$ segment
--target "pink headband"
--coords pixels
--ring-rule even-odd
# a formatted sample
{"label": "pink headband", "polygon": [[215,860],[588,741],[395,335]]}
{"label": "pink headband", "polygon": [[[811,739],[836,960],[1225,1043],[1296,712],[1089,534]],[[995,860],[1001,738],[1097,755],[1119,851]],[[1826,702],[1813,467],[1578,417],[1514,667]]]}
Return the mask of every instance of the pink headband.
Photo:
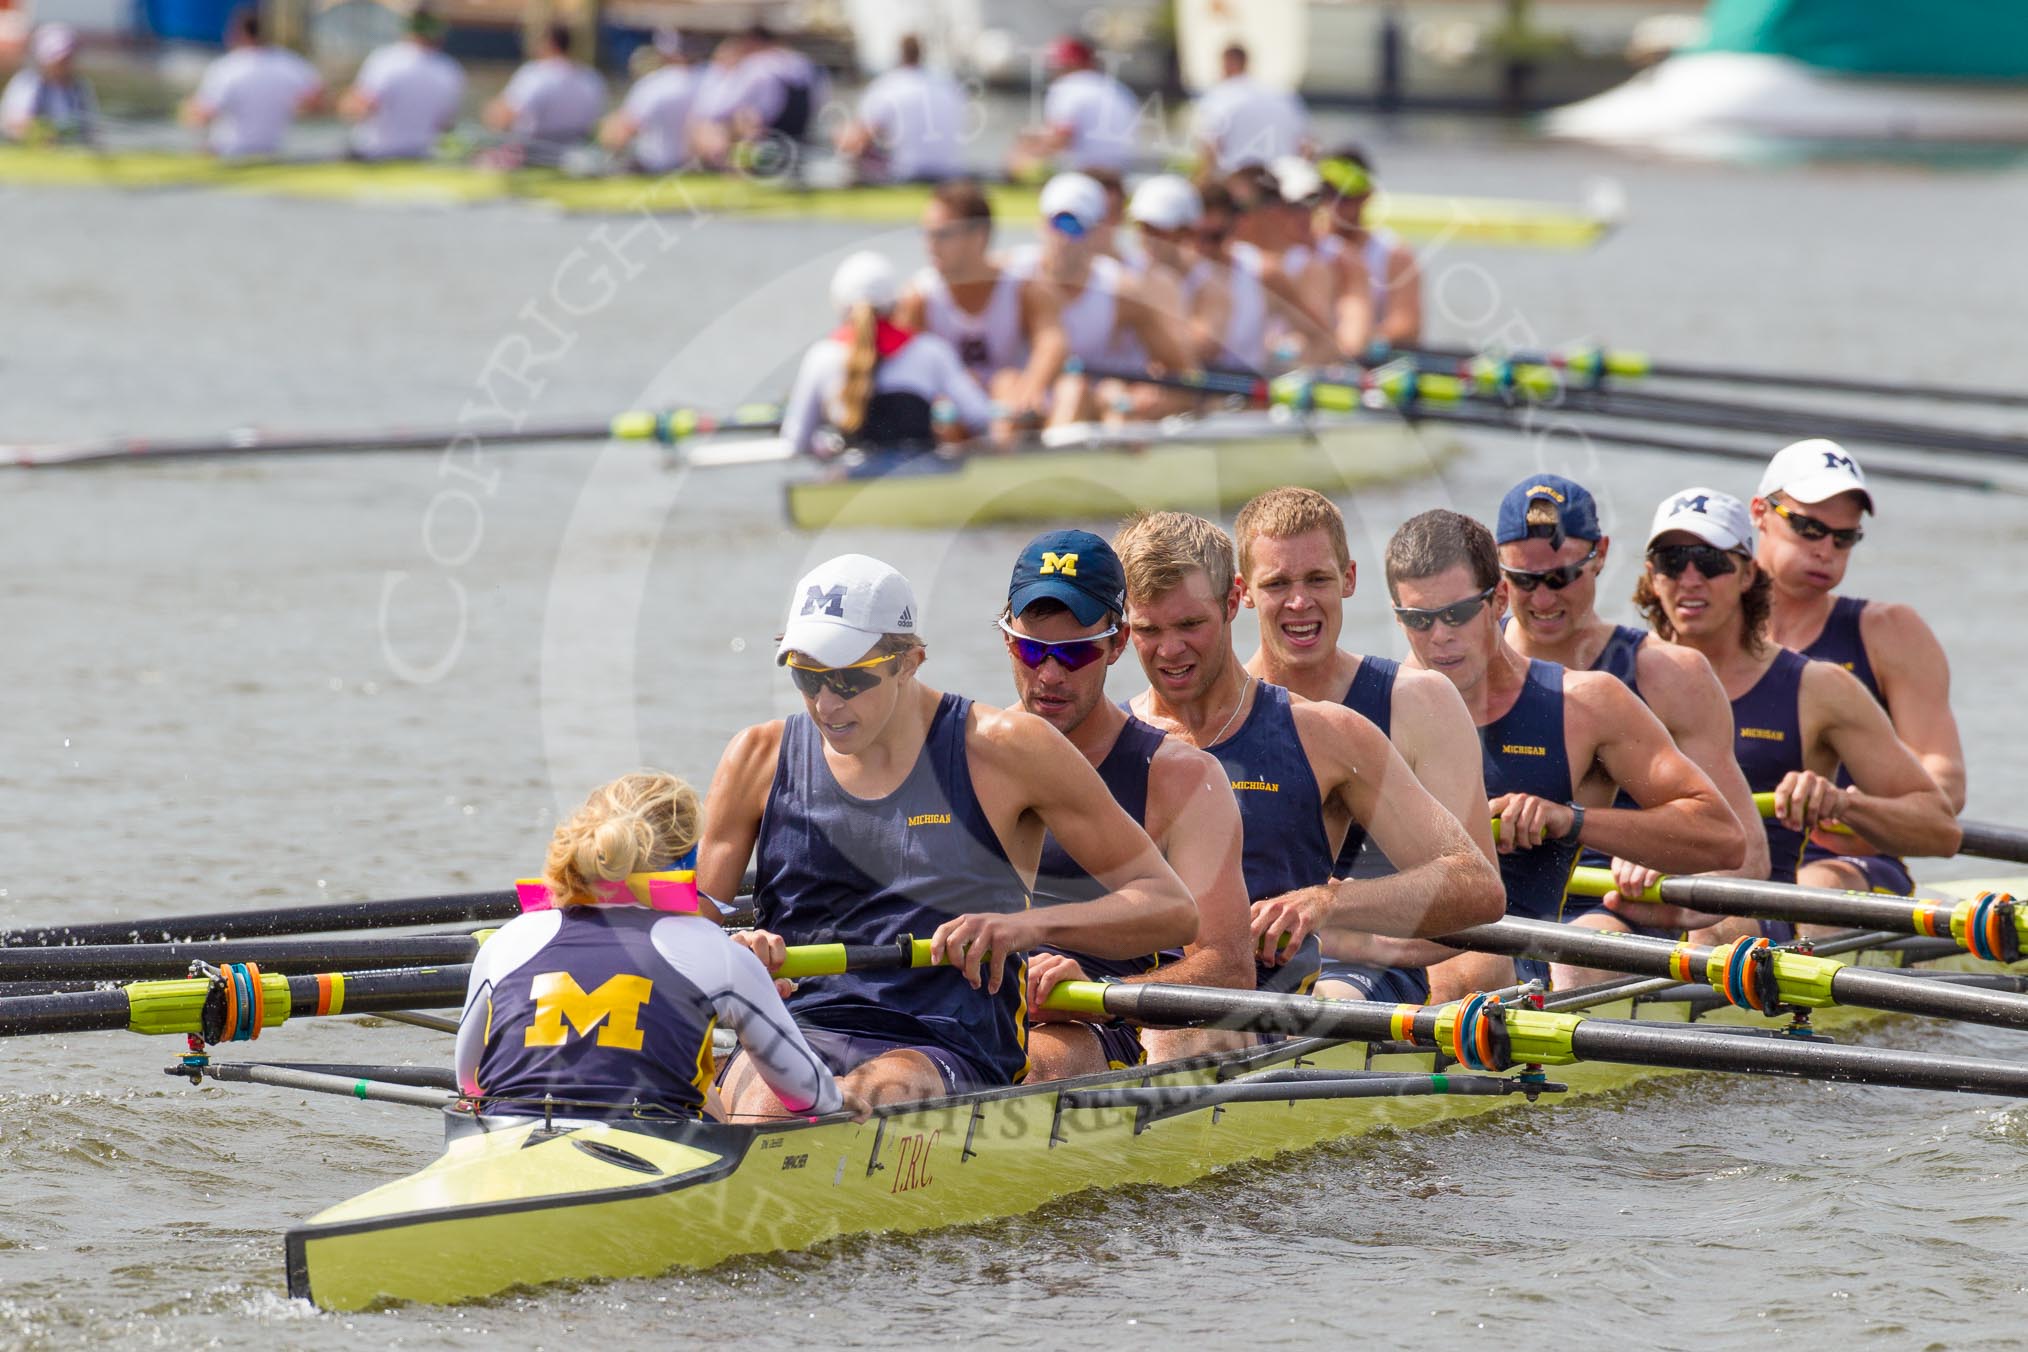
{"label": "pink headband", "polygon": [[[601,881],[593,886],[601,904],[624,905],[643,905],[658,911],[693,914],[701,912],[694,869],[664,872],[634,873],[623,880]],[[521,879],[515,884],[523,913],[553,909],[554,900],[546,883],[540,879]]]}

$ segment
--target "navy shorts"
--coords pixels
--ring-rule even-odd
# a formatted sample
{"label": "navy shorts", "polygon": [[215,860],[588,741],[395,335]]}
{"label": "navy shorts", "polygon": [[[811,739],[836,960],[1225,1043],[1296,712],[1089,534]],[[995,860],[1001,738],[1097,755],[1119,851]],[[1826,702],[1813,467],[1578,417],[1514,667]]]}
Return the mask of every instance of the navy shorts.
{"label": "navy shorts", "polygon": [[810,1047],[835,1075],[842,1076],[875,1057],[896,1050],[912,1051],[925,1057],[935,1066],[942,1079],[946,1093],[955,1094],[1002,1086],[1005,1080],[984,1073],[968,1059],[944,1047],[933,1044],[909,1043],[824,1029],[803,1028],[803,1034]]}
{"label": "navy shorts", "polygon": [[1147,1055],[1136,1028],[1119,1019],[1101,1023],[1081,1023],[1097,1040],[1102,1054],[1109,1068],[1119,1070],[1146,1064]]}
{"label": "navy shorts", "polygon": [[1423,968],[1391,968],[1325,959],[1317,983],[1334,982],[1349,986],[1359,993],[1349,998],[1393,1004],[1427,1004],[1429,992],[1427,970]]}
{"label": "navy shorts", "polygon": [[1860,874],[1862,881],[1860,890],[1897,896],[1914,896],[1916,886],[1903,861],[1896,857],[1884,855],[1843,855],[1812,848],[1805,855],[1804,864],[1832,861],[1850,866]]}
{"label": "navy shorts", "polygon": [[1267,992],[1301,994],[1308,993],[1317,980],[1322,958],[1320,943],[1316,936],[1312,934],[1289,960],[1279,965],[1271,966],[1256,962],[1256,989]]}

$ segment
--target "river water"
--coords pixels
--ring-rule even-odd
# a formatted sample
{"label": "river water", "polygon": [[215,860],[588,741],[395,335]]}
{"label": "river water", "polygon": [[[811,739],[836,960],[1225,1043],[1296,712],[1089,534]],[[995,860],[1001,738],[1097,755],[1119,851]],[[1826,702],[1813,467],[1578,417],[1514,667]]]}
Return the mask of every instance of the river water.
{"label": "river water", "polygon": [[[810,223],[579,221],[525,209],[393,211],[200,195],[116,196],[0,192],[0,439],[277,427],[463,426],[453,452],[18,474],[0,484],[5,719],[0,724],[0,926],[496,887],[538,866],[550,824],[593,783],[644,762],[703,779],[733,729],[793,707],[767,656],[785,588],[812,561],[853,547],[883,554],[917,580],[932,642],[927,680],[992,700],[1007,696],[1004,656],[987,633],[1021,530],[795,536],[779,526],[777,470],[669,471],[636,446],[483,447],[505,419],[591,417],[650,402],[719,406],[780,393],[804,342],[827,326],[823,283],[839,253],[869,241],[908,258],[910,234]],[[1997,1101],[1759,1082],[1683,1081],[1255,1166],[1189,1190],[1082,1198],[1003,1224],[447,1309],[329,1317],[283,1296],[281,1228],[433,1156],[438,1126],[427,1112],[249,1088],[193,1090],[162,1075],[170,1043],[109,1034],[15,1041],[0,1051],[0,1346],[478,1347],[728,1339],[745,1346],[1119,1343],[1398,1344],[2017,1346],[2028,1255],[2028,1112]],[[1601,177],[1625,192],[1629,224],[1591,253],[1445,249],[1432,262],[1437,339],[1597,337],[1682,358],[1992,383],[2016,380],[2028,265],[2009,243],[2028,204],[2028,175],[1897,166],[1773,170],[1658,165],[1430,125],[1374,133],[1396,187],[1575,200]],[[1887,487],[1851,587],[1920,604],[1952,654],[1977,816],[2018,820],[2028,775],[2012,752],[2028,527],[2004,497]],[[1629,540],[1662,494],[1697,481],[1750,492],[1754,470],[1711,460],[1481,439],[1440,478],[1347,502],[1367,587],[1353,603],[1353,641],[1398,654],[1377,596],[1379,546],[1402,517],[1434,504],[1487,514],[1507,483],[1544,465],[1585,477]],[[448,1040],[419,1030],[333,1021],[271,1032],[258,1051],[287,1059],[442,1062]],[[1895,1023],[1874,1036],[1900,1046],[2019,1056],[2006,1035]],[[1605,589],[1624,596],[1635,549],[1622,550]]]}

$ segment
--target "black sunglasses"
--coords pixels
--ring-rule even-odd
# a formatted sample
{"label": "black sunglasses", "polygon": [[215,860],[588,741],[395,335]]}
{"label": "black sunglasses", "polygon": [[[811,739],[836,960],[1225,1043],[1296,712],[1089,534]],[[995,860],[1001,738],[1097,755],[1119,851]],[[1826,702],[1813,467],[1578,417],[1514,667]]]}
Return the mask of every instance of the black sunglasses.
{"label": "black sunglasses", "polygon": [[1003,617],[998,623],[1019,660],[1030,669],[1040,668],[1052,656],[1068,671],[1080,670],[1105,656],[1106,650],[1102,642],[1120,632],[1117,623],[1098,634],[1075,640],[1051,642],[1038,639],[1016,632]]}
{"label": "black sunglasses", "polygon": [[1676,544],[1651,547],[1647,553],[1648,564],[1659,575],[1673,579],[1679,577],[1687,567],[1694,565],[1699,573],[1707,579],[1731,574],[1735,571],[1741,556],[1709,544]]}
{"label": "black sunglasses", "polygon": [[1577,561],[1548,570],[1530,571],[1502,567],[1501,571],[1510,583],[1524,592],[1532,593],[1538,586],[1545,585],[1553,591],[1562,591],[1581,577],[1586,566],[1597,558],[1598,550],[1595,542],[1588,553]]}
{"label": "black sunglasses", "polygon": [[1863,528],[1835,528],[1818,519],[1792,510],[1777,499],[1769,498],[1768,505],[1803,540],[1816,541],[1829,537],[1838,551],[1849,550],[1864,538]]}
{"label": "black sunglasses", "polygon": [[821,690],[828,689],[841,699],[849,700],[877,686],[884,678],[877,669],[901,655],[891,653],[839,668],[810,667],[799,664],[792,659],[786,663],[796,687],[808,698],[815,699]]}
{"label": "black sunglasses", "polygon": [[1397,618],[1407,628],[1416,631],[1428,631],[1439,621],[1453,628],[1461,627],[1471,621],[1493,597],[1498,584],[1475,595],[1438,608],[1422,609],[1398,606],[1392,607]]}

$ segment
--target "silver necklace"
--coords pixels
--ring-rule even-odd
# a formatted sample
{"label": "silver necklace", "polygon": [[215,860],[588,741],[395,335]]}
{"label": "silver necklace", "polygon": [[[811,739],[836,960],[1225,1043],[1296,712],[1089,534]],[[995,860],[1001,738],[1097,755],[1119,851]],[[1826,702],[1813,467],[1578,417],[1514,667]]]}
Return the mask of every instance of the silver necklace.
{"label": "silver necklace", "polygon": [[1230,728],[1244,706],[1248,695],[1255,679],[1250,674],[1244,683],[1238,700],[1234,709],[1220,729],[1209,740],[1202,744],[1205,747],[1215,746],[1221,742],[1225,734]]}

